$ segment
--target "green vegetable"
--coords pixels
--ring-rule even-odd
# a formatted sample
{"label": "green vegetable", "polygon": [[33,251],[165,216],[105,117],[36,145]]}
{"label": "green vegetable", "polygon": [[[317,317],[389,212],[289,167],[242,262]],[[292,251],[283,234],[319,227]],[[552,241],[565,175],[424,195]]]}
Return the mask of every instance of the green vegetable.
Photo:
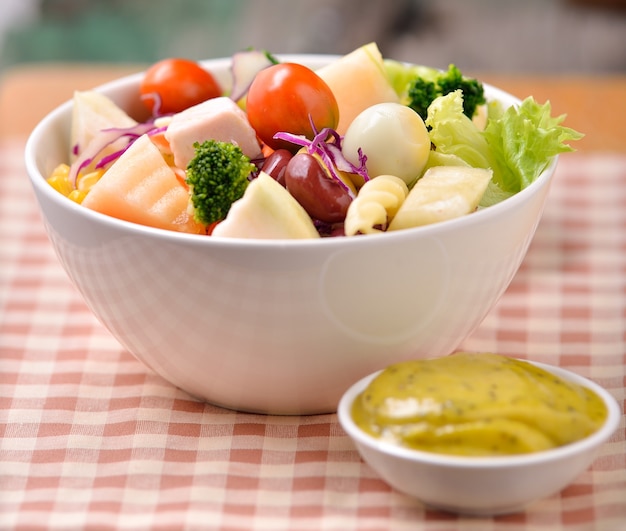
{"label": "green vegetable", "polygon": [[388,59],[384,59],[384,66],[387,77],[390,83],[398,95],[401,99],[402,103],[408,104],[408,97],[407,93],[410,82],[417,77],[420,77],[432,80],[434,76],[441,72],[433,68],[420,65],[408,65],[399,61]]}
{"label": "green vegetable", "polygon": [[193,208],[194,218],[197,222],[207,225],[225,218],[233,202],[242,197],[249,182],[248,177],[256,168],[244,154],[239,147],[231,143],[212,140],[208,140],[201,143],[194,143],[195,155],[188,165],[186,172],[186,182],[190,189],[190,204]]}
{"label": "green vegetable", "polygon": [[502,168],[498,183],[504,189],[515,193],[532,183],[546,168],[556,154],[573,151],[573,148],[564,142],[582,139],[584,135],[572,129],[560,125],[566,116],[551,117],[551,106],[549,102],[539,105],[532,97],[527,97],[520,106],[507,108],[499,119],[489,121],[485,129],[484,134],[496,160],[497,167]]}
{"label": "green vegetable", "polygon": [[[474,117],[477,107],[486,103],[483,86],[482,83],[475,79],[463,76],[461,72],[453,63],[446,72],[437,77],[435,84],[442,96],[456,91],[461,89],[463,96],[463,108],[464,114],[470,118]],[[416,91],[412,86],[408,94],[410,95]]]}
{"label": "green vegetable", "polygon": [[454,64],[450,64],[447,71],[441,71],[434,68],[419,66],[406,66],[396,61],[386,61],[385,65],[388,77],[392,85],[405,103],[419,114],[425,120],[427,116],[428,108],[437,97],[446,95],[457,90],[461,90],[463,95],[463,111],[470,118],[474,117],[477,107],[486,103],[483,85],[478,80],[463,76],[460,70]]}
{"label": "green vegetable", "polygon": [[454,155],[473,167],[493,169],[493,178],[480,206],[489,206],[518,192],[533,182],[546,168],[557,154],[573,150],[566,142],[580,139],[584,135],[574,130],[560,125],[566,116],[552,117],[550,102],[540,105],[530,96],[518,106],[511,106],[505,110],[496,102],[491,102],[488,107],[488,123],[483,133],[463,111],[463,94],[459,89],[445,96],[439,97],[430,105],[425,123],[430,129],[431,143],[440,154]]}

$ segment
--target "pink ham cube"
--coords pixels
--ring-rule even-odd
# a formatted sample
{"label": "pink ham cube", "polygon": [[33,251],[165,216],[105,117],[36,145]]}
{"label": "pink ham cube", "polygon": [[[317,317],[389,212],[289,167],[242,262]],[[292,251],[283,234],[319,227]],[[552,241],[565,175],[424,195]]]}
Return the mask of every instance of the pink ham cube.
{"label": "pink ham cube", "polygon": [[246,114],[234,101],[227,97],[217,97],[194,106],[174,115],[164,135],[170,144],[176,166],[185,169],[195,153],[193,146],[195,142],[201,143],[210,139],[233,143],[239,146],[243,153],[251,159],[261,156],[261,149],[255,131],[249,123]]}

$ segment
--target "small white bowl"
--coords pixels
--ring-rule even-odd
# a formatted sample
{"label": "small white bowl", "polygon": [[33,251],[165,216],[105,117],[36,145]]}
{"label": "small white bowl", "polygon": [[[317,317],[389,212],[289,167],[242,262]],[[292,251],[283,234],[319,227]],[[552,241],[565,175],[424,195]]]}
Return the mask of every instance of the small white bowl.
{"label": "small white bowl", "polygon": [[347,390],[339,402],[338,419],[345,432],[352,438],[362,458],[392,487],[421,501],[428,506],[449,512],[484,516],[519,512],[532,502],[559,492],[591,465],[600,446],[609,439],[618,426],[621,416],[620,408],[611,394],[596,383],[564,369],[539,363],[534,364],[562,378],[587,387],[602,399],[608,410],[606,421],[598,431],[579,441],[550,450],[520,455],[489,457],[470,457],[439,454],[405,448],[376,438],[361,430],[353,421],[351,410],[354,400],[381,371],[374,373],[358,381]]}

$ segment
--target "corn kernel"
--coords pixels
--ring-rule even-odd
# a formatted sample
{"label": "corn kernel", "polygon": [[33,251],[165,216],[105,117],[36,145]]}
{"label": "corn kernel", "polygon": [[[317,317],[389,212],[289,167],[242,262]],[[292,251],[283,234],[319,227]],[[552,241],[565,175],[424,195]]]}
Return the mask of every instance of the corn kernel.
{"label": "corn kernel", "polygon": [[104,170],[96,170],[91,172],[90,172],[83,175],[79,175],[77,179],[77,190],[88,192],[95,183],[100,179],[104,172]]}
{"label": "corn kernel", "polygon": [[68,198],[75,202],[81,204],[84,199],[88,193],[88,191],[86,190],[72,190],[68,196]]}
{"label": "corn kernel", "polygon": [[57,191],[67,197],[73,189],[73,187],[69,179],[69,166],[66,164],[60,164],[53,170],[47,180],[48,183]]}

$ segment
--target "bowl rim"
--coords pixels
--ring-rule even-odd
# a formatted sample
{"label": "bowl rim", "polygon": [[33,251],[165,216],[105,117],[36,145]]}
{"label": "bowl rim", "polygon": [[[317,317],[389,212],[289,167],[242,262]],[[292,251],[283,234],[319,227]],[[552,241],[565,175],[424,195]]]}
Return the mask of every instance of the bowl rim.
{"label": "bowl rim", "polygon": [[591,451],[608,440],[618,427],[622,414],[619,404],[613,395],[603,387],[593,381],[565,368],[525,359],[518,359],[548,371],[567,380],[584,386],[594,392],[601,398],[607,409],[607,418],[601,427],[587,437],[559,447],[531,453],[496,456],[464,456],[431,452],[403,447],[388,441],[380,440],[360,429],[353,420],[350,411],[355,399],[382,370],[376,371],[362,378],[350,386],[343,394],[338,404],[337,413],[339,423],[350,438],[357,444],[393,458],[434,466],[469,469],[517,468],[560,460]]}
{"label": "bowl rim", "polygon": [[[85,208],[59,193],[46,183],[46,177],[40,170],[38,164],[38,151],[40,146],[46,144],[45,137],[51,125],[64,122],[69,123],[73,101],[70,99],[60,104],[44,116],[37,124],[27,138],[24,153],[25,164],[31,184],[36,191],[61,208],[66,208],[78,215],[99,224],[132,234],[147,236],[174,242],[187,242],[193,245],[230,246],[238,247],[243,244],[247,247],[280,248],[288,247],[301,248],[345,245],[346,238],[338,237],[307,239],[247,239],[215,236],[209,237],[202,234],[190,234],[146,226],[116,218]],[[523,203],[540,189],[549,185],[557,166],[559,155],[555,155],[540,175],[529,185],[512,196],[498,203],[468,215],[427,225],[395,231],[376,234],[369,234],[360,238],[349,238],[351,245],[364,245],[382,238],[386,241],[401,240],[418,234],[427,237],[454,230],[457,226],[474,225],[498,216],[504,210],[512,209]],[[138,84],[145,70],[140,70],[134,73],[123,76],[92,88],[92,90],[109,94],[118,91],[123,93],[130,87]],[[275,54],[280,60],[321,64],[340,57],[339,55],[311,54]],[[513,106],[520,104],[521,100],[515,96],[487,83],[483,83],[488,99],[500,99],[509,100]],[[198,61],[207,68],[227,69],[233,56]]]}

